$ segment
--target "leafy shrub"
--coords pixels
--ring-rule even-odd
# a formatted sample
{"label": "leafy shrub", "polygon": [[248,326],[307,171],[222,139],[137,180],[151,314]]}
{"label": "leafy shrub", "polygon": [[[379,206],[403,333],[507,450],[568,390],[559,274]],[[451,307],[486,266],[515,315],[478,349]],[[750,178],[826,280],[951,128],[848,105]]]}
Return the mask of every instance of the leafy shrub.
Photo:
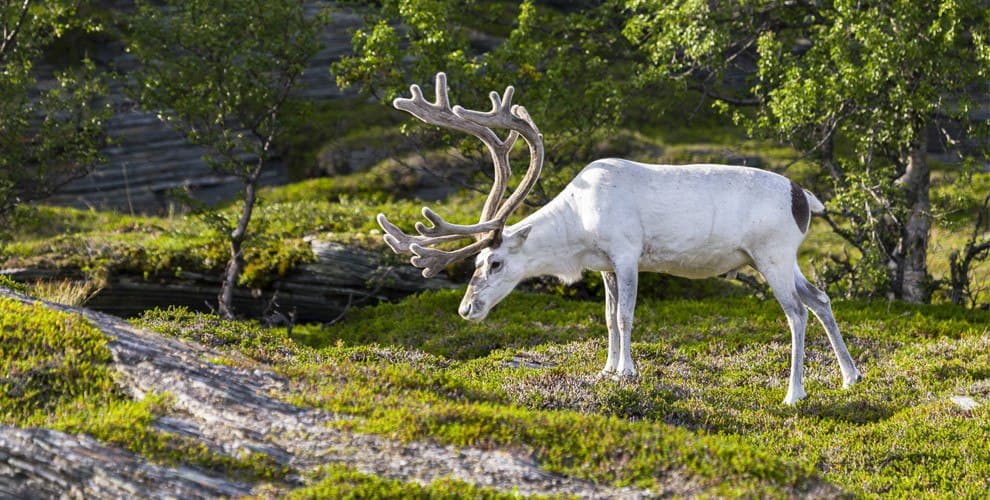
{"label": "leafy shrub", "polygon": [[20,293],[27,293],[27,287],[23,284],[16,281],[6,275],[0,275],[0,286],[1,286]]}

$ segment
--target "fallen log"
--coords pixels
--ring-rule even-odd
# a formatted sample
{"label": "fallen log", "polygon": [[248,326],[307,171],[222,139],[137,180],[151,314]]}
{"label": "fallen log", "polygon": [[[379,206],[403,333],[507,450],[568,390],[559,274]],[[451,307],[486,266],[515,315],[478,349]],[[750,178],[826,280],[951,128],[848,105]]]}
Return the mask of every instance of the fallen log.
{"label": "fallen log", "polygon": [[[339,317],[348,307],[398,299],[422,291],[458,287],[456,283],[443,276],[425,280],[412,266],[393,264],[381,253],[319,239],[310,239],[315,261],[297,267],[284,276],[272,281],[267,287],[258,289],[236,288],[234,298],[234,310],[247,317],[262,318],[280,314],[300,322],[327,322]],[[147,278],[141,275],[123,273],[107,275],[105,285],[85,303],[88,308],[123,317],[132,317],[154,307],[182,306],[198,311],[210,311],[215,306],[222,279],[219,275],[183,271],[167,277]],[[30,268],[0,269],[1,274],[20,282],[32,282],[42,280],[83,279],[83,274],[77,269]]]}

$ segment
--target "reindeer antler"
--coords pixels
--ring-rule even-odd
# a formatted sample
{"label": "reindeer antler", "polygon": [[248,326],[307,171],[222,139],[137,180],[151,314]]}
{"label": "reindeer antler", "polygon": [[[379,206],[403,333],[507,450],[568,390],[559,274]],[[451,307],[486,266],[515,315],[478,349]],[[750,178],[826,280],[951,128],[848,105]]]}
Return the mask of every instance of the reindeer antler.
{"label": "reindeer antler", "polygon": [[[450,107],[445,73],[436,74],[436,102],[426,101],[418,85],[410,86],[412,98],[397,98],[392,102],[396,108],[410,113],[425,122],[468,133],[479,138],[489,149],[494,166],[494,181],[477,224],[463,225],[450,223],[427,207],[423,207],[423,215],[433,226],[416,223],[417,235],[409,235],[390,222],[384,214],[378,214],[377,221],[386,233],[384,240],[395,253],[412,253],[411,264],[422,269],[424,277],[433,277],[443,268],[477,253],[484,248],[499,243],[507,218],[523,200],[535,183],[541,171],[543,158],[542,137],[525,108],[511,105],[514,89],[509,85],[502,96],[491,91],[492,110],[488,112],[468,110],[460,106]],[[502,204],[502,199],[507,188],[510,171],[508,155],[519,136],[524,138],[531,152],[530,165],[524,178],[514,193]],[[473,237],[478,241],[454,251],[443,251],[431,247],[436,244]],[[491,127],[508,129],[510,133],[503,142]]]}

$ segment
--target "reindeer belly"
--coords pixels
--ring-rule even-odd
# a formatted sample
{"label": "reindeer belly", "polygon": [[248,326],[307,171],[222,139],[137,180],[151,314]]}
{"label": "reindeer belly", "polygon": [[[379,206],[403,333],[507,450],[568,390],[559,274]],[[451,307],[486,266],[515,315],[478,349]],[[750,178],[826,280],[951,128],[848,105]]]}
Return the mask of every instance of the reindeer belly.
{"label": "reindeer belly", "polygon": [[724,274],[749,264],[751,262],[748,254],[741,250],[727,250],[715,248],[709,249],[699,249],[692,253],[672,254],[659,250],[655,250],[646,245],[640,259],[639,266],[640,271],[663,273],[693,279],[707,278]]}
{"label": "reindeer belly", "polygon": [[751,263],[746,225],[733,220],[720,214],[716,203],[682,212],[670,208],[664,215],[653,213],[652,218],[641,224],[643,235],[639,266],[640,271],[659,272],[694,279],[712,277],[727,273]]}

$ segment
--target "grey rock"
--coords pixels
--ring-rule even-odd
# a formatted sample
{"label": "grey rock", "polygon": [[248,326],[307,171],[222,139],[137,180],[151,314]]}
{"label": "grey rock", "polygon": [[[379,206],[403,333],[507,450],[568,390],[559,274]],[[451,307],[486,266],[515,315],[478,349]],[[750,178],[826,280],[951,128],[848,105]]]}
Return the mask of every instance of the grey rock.
{"label": "grey rock", "polygon": [[[303,475],[326,463],[345,463],[364,473],[424,484],[443,478],[452,478],[477,485],[520,494],[575,495],[584,498],[647,498],[652,492],[630,488],[614,488],[544,471],[531,458],[508,451],[445,446],[429,442],[396,442],[380,436],[341,431],[326,424],[348,417],[288,404],[277,396],[291,393],[291,382],[262,366],[228,352],[222,355],[236,358],[235,366],[208,362],[221,354],[200,344],[174,339],[136,327],[116,317],[86,309],[45,303],[46,307],[83,315],[110,338],[109,347],[123,387],[136,399],[153,392],[171,394],[173,412],[156,425],[200,440],[212,449],[235,455],[245,452],[264,452],[296,473],[283,488],[301,484]],[[104,498],[139,496],[189,498],[247,495],[251,486],[213,477],[184,467],[169,468],[153,466],[140,457],[104,446],[87,437],[71,437],[48,430],[0,429],[0,494]],[[28,303],[41,302],[0,287],[0,296]],[[679,480],[671,485],[673,493],[689,485]]]}

